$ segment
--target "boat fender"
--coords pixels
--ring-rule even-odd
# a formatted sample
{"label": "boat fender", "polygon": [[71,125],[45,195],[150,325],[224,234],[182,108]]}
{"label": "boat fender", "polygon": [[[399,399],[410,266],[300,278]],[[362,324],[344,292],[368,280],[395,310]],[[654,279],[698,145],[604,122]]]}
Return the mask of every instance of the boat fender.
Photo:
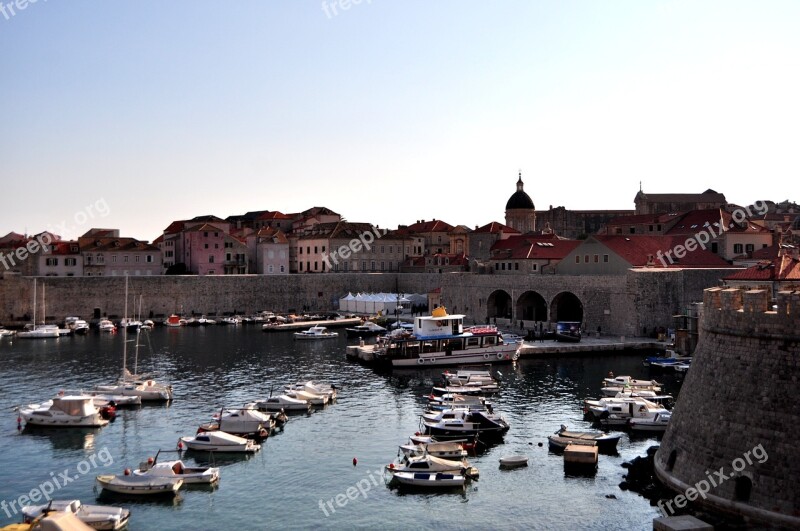
{"label": "boat fender", "polygon": [[124,475],[127,476],[131,475],[131,470],[129,468],[125,468],[127,469],[124,469]]}
{"label": "boat fender", "polygon": [[424,359],[420,358],[419,358],[417,363],[420,364],[424,364]]}
{"label": "boat fender", "polygon": [[503,353],[498,353],[497,355],[497,359],[500,360],[502,360],[504,356]]}
{"label": "boat fender", "polygon": [[489,354],[487,353],[485,354],[484,355],[484,359],[488,360],[489,358]]}
{"label": "boat fender", "polygon": [[147,386],[151,386],[153,385],[153,381],[152,380],[148,380],[147,382]]}

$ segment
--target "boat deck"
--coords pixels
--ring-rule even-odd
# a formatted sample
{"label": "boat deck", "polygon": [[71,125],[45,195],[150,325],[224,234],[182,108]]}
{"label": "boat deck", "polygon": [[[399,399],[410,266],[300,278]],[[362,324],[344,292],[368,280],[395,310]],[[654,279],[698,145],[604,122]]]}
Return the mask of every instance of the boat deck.
{"label": "boat deck", "polygon": [[279,324],[262,328],[263,331],[268,332],[293,331],[306,330],[315,326],[321,326],[329,328],[354,326],[362,323],[360,318],[343,318],[345,319],[331,320],[301,321],[290,323]]}

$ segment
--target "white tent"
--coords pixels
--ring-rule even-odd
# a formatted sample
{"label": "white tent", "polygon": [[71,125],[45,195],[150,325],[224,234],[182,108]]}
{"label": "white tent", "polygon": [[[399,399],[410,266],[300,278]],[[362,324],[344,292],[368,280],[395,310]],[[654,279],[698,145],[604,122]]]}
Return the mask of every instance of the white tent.
{"label": "white tent", "polygon": [[348,292],[346,296],[339,299],[339,310],[347,312],[355,312],[355,297],[352,293]]}

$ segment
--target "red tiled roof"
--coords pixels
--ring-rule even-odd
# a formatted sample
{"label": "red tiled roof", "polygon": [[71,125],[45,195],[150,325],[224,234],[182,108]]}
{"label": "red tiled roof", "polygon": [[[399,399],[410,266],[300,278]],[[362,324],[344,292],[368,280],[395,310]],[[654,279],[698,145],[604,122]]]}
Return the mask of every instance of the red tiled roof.
{"label": "red tiled roof", "polygon": [[[77,241],[59,241],[49,245],[50,251],[48,253],[58,255],[75,255],[80,254],[80,249]],[[72,248],[73,244],[75,246],[75,250],[73,252]]]}
{"label": "red tiled roof", "polygon": [[13,242],[19,242],[27,240],[24,235],[13,232],[9,232],[8,234],[0,238],[0,244],[5,244]]}
{"label": "red tiled roof", "polygon": [[514,235],[505,240],[500,240],[493,244],[490,251],[492,259],[500,260],[515,259],[561,260],[580,244],[581,240],[568,240],[560,239],[552,233],[544,235]]}
{"label": "red tiled roof", "polygon": [[180,220],[178,221],[173,221],[164,231],[164,233],[169,234],[173,234],[181,232],[183,228],[186,221]]}
{"label": "red tiled roof", "polygon": [[201,232],[208,231],[221,232],[225,233],[218,227],[214,226],[207,223],[203,223],[202,225],[200,224],[184,229],[184,232]]}
{"label": "red tiled roof", "polygon": [[767,281],[800,280],[800,260],[786,254],[769,261],[763,261],[756,265],[749,268],[732,274],[724,278],[724,280]]}
{"label": "red tiled roof", "polygon": [[282,213],[278,211],[266,211],[256,218],[261,221],[280,219],[281,220],[290,220],[293,218],[290,216]]}
{"label": "red tiled roof", "polygon": [[284,232],[279,229],[269,228],[262,228],[257,234],[258,239],[267,238],[272,239],[272,243],[288,243],[288,240]]}
{"label": "red tiled roof", "polygon": [[476,233],[506,233],[519,234],[519,232],[515,229],[505,225],[498,222],[493,221],[488,224],[478,228],[473,231]]}
{"label": "red tiled roof", "polygon": [[776,259],[779,253],[779,248],[777,244],[773,244],[773,245],[759,249],[753,252],[750,257],[751,259],[762,260],[771,260]]}
{"label": "red tiled roof", "polygon": [[[678,245],[685,246],[687,239],[683,236],[677,236],[659,235],[655,236],[645,235],[596,235],[591,237],[604,245],[634,267],[642,267],[648,265],[648,258],[652,256],[655,267],[666,267],[681,268],[689,267],[698,268],[702,267],[717,268],[733,267],[727,262],[712,252],[698,247],[693,252],[686,252],[683,258],[677,259],[673,251]],[[672,263],[666,253],[671,251]],[[658,257],[663,257],[663,261]]]}
{"label": "red tiled roof", "polygon": [[450,232],[454,227],[441,220],[433,220],[419,222],[408,226],[408,230],[413,233],[442,232]]}
{"label": "red tiled roof", "polygon": [[140,241],[130,237],[111,238],[95,237],[92,236],[88,237],[80,237],[78,241],[81,252],[126,251],[160,251],[159,248],[145,241]]}
{"label": "red tiled roof", "polygon": [[719,209],[706,209],[702,210],[695,210],[685,213],[666,234],[671,235],[684,235],[695,234],[705,229],[705,227],[711,227],[715,235],[721,231],[721,227],[729,224],[731,220],[731,214],[726,211]]}

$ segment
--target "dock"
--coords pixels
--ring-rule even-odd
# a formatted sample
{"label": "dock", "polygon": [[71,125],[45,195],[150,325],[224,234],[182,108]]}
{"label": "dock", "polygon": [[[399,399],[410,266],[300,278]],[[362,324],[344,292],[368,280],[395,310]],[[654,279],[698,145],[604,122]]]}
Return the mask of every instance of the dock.
{"label": "dock", "polygon": [[667,343],[649,338],[627,338],[620,336],[610,337],[583,337],[580,342],[559,342],[554,340],[536,341],[523,341],[519,349],[520,358],[528,358],[540,356],[549,356],[553,355],[566,356],[573,355],[577,356],[595,352],[614,353],[627,352],[663,350],[667,347]]}
{"label": "dock", "polygon": [[329,328],[355,326],[361,324],[361,318],[345,318],[333,320],[319,320],[299,321],[288,323],[279,324],[262,327],[262,331],[269,332],[293,331],[306,330],[314,326],[321,326]]}

